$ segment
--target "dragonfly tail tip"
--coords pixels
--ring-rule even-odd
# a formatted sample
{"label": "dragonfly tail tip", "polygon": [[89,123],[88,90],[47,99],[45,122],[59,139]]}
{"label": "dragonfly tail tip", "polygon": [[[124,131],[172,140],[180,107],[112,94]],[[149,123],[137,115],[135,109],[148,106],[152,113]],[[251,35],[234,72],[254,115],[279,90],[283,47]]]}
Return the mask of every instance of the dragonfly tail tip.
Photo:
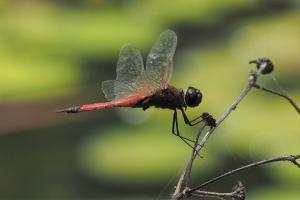
{"label": "dragonfly tail tip", "polygon": [[76,113],[80,112],[80,110],[81,106],[74,106],[76,107],[72,107],[64,109],[60,109],[55,111],[57,113]]}
{"label": "dragonfly tail tip", "polygon": [[66,109],[58,109],[60,110],[55,110],[56,113],[60,113],[67,112]]}

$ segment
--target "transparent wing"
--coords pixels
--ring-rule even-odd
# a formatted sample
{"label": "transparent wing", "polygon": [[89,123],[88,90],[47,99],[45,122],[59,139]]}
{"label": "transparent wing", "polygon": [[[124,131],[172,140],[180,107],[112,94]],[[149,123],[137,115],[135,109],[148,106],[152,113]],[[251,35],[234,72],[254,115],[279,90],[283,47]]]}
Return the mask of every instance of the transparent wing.
{"label": "transparent wing", "polygon": [[136,94],[137,92],[137,90],[131,87],[131,86],[117,80],[107,80],[102,82],[102,90],[105,95],[106,99],[110,101],[115,100],[119,100]]}
{"label": "transparent wing", "polygon": [[144,66],[142,57],[140,52],[136,47],[127,44],[122,47],[120,51],[119,57],[116,68],[117,76],[116,80],[127,83],[131,83],[136,81],[136,80],[144,71]]}
{"label": "transparent wing", "polygon": [[177,43],[177,38],[176,34],[172,31],[171,30],[167,30],[162,33],[161,34],[156,42],[152,48],[147,58],[146,65],[146,72],[145,74],[147,78],[146,79],[151,82],[149,84],[153,87],[157,88],[161,88],[165,87],[170,80],[172,76],[173,70],[173,58],[175,51]]}
{"label": "transparent wing", "polygon": [[[116,100],[124,98],[132,95],[136,95],[137,93],[141,93],[144,85],[143,83],[142,74],[144,74],[144,67],[142,57],[139,50],[133,46],[129,45],[124,45],[121,49],[118,60],[116,70],[117,76],[116,80],[109,80],[102,82],[102,90],[107,100]],[[148,92],[144,89],[144,93]]]}
{"label": "transparent wing", "polygon": [[102,85],[102,91],[104,94],[106,99],[110,101],[115,99],[114,88],[115,80],[105,80],[107,81],[103,81],[101,87]]}

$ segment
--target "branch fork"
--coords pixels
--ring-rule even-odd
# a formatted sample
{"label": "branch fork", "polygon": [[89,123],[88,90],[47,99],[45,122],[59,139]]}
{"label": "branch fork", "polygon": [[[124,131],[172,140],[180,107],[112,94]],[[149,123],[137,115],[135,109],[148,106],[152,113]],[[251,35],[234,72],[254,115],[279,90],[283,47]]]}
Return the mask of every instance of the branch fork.
{"label": "branch fork", "polygon": [[191,189],[189,184],[190,180],[190,176],[192,169],[193,163],[195,159],[205,145],[209,138],[216,129],[229,115],[238,105],[249,92],[253,88],[259,89],[266,92],[282,97],[289,101],[289,102],[300,115],[300,110],[296,103],[288,96],[279,92],[272,90],[266,88],[261,86],[256,83],[259,76],[271,73],[273,71],[274,67],[273,63],[269,59],[265,58],[260,58],[249,62],[251,65],[252,63],[256,64],[257,70],[251,70],[249,76],[248,83],[241,93],[237,98],[228,108],[224,113],[216,122],[215,127],[209,127],[206,133],[200,143],[200,135],[205,127],[201,127],[198,133],[194,144],[194,148],[190,159],[187,163],[179,179],[174,192],[172,196],[172,200],[178,200],[184,198],[189,198],[190,196],[201,197],[212,197],[220,199],[228,198],[229,197],[234,200],[245,200],[245,187],[239,181],[232,192],[228,193],[209,192],[200,190],[200,189],[205,186],[221,179],[225,177],[244,170],[254,167],[274,162],[283,161],[289,161],[296,165],[300,169],[300,165],[297,161],[300,157],[300,155],[293,155],[282,157],[274,158],[269,160],[265,160],[254,163],[232,170],[210,180],[196,187]]}

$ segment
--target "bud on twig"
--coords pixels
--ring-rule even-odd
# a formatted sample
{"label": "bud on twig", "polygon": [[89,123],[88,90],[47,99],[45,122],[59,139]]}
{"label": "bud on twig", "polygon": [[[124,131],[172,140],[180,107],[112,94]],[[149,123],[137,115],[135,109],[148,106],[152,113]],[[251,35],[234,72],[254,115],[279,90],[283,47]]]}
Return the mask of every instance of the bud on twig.
{"label": "bud on twig", "polygon": [[252,63],[256,64],[257,69],[261,71],[262,74],[268,74],[272,72],[274,68],[274,66],[271,60],[267,58],[259,58],[255,60],[249,62],[249,64],[254,64]]}

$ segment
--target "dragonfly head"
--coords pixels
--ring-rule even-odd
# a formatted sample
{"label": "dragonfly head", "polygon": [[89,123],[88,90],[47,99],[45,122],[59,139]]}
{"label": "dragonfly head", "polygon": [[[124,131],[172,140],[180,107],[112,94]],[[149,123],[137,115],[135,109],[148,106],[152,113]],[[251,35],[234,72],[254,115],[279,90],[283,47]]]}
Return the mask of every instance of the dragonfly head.
{"label": "dragonfly head", "polygon": [[184,99],[187,106],[191,107],[195,107],[199,105],[201,103],[202,99],[202,94],[199,90],[195,88],[190,86],[191,87],[188,87],[184,94]]}

